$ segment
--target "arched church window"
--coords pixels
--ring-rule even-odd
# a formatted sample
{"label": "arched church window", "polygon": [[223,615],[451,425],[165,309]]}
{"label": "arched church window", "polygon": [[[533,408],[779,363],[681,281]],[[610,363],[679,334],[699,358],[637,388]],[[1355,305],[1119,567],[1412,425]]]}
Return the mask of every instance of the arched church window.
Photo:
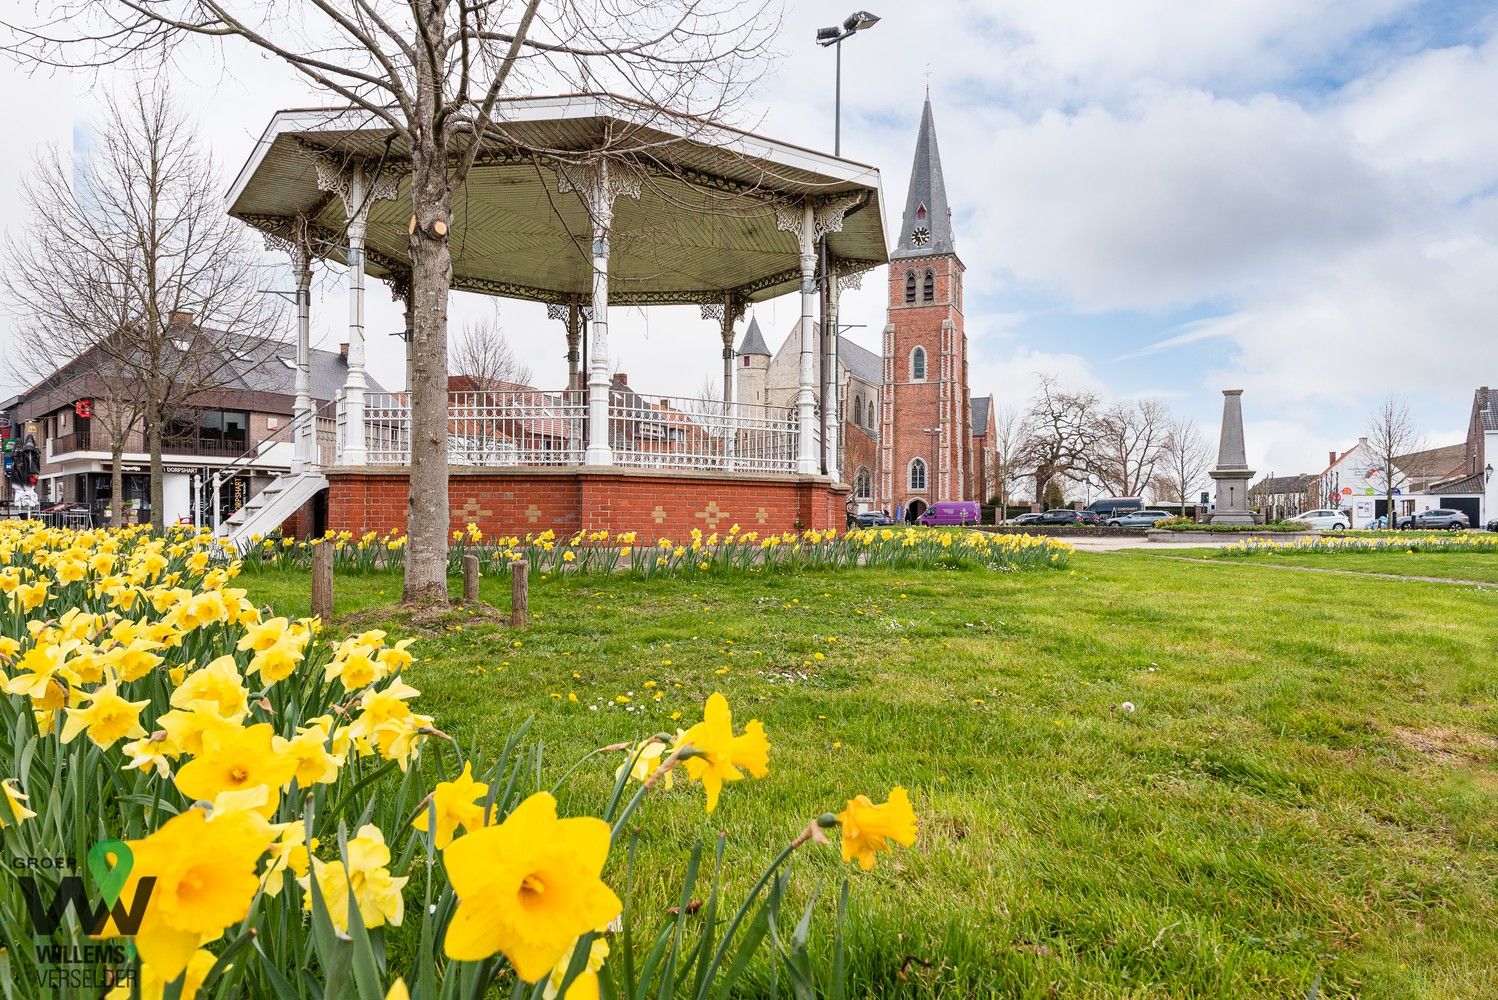
{"label": "arched church window", "polygon": [[909,489],[913,491],[924,491],[927,487],[927,466],[922,458],[911,459],[908,472]]}
{"label": "arched church window", "polygon": [[927,356],[923,347],[917,346],[912,350],[910,358],[910,376],[912,381],[925,381],[927,374]]}
{"label": "arched church window", "polygon": [[866,422],[865,426],[872,428],[875,426],[875,401],[870,399],[865,410]]}
{"label": "arched church window", "polygon": [[905,304],[913,304],[916,302],[917,281],[914,270],[907,270],[905,277]]}
{"label": "arched church window", "polygon": [[854,400],[853,417],[854,423],[861,426],[863,423],[863,397],[860,395],[855,395]]}
{"label": "arched church window", "polygon": [[960,311],[962,308],[962,282],[960,274],[953,276],[954,297],[955,307]]}
{"label": "arched church window", "polygon": [[934,301],[934,271],[929,268],[924,271],[924,278],[922,294],[922,301],[928,303]]}
{"label": "arched church window", "polygon": [[865,501],[872,499],[872,479],[870,471],[864,467],[860,467],[857,471],[854,482],[855,499]]}

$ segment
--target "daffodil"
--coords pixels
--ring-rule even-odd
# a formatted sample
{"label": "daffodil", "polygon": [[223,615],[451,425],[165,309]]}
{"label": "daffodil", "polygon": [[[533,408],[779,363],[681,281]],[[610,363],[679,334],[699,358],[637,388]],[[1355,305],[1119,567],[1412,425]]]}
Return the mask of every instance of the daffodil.
{"label": "daffodil", "polygon": [[[141,840],[128,841],[134,859],[121,897],[127,900],[135,900],[141,880],[153,877],[155,881],[134,941],[141,958],[167,983],[184,974],[196,951],[245,918],[260,883],[255,869],[273,837],[264,823],[246,813],[232,813],[209,820],[201,809],[190,809],[170,819],[154,833]],[[105,925],[102,936],[115,937],[122,933],[111,918]]]}
{"label": "daffodil", "polygon": [[844,862],[857,860],[863,870],[874,868],[876,853],[890,850],[890,841],[906,847],[914,846],[917,836],[917,820],[904,787],[896,786],[891,790],[888,801],[883,804],[875,804],[864,794],[848,801],[845,808],[837,817],[841,827],[841,851]]}
{"label": "daffodil", "polygon": [[[629,750],[629,759],[616,768],[615,775],[616,780],[628,769],[630,779],[644,782],[659,766],[668,749],[666,744],[655,738],[637,745]],[[659,780],[663,790],[670,790],[673,784],[673,774],[669,771]]]}
{"label": "daffodil", "polygon": [[88,704],[86,708],[68,708],[66,721],[61,732],[62,743],[69,743],[81,732],[86,731],[90,741],[101,748],[107,749],[120,739],[141,737],[146,734],[139,721],[140,711],[149,704],[149,700],[130,702],[118,695],[115,683],[110,682],[84,695],[84,699]]}
{"label": "daffodil", "polygon": [[[204,948],[193,952],[187,964],[179,996],[185,1000],[195,997],[217,960],[217,956]],[[142,963],[137,980],[139,987],[139,1000],[163,1000],[172,981],[161,975],[155,967],[148,963]],[[132,984],[128,982],[111,989],[105,996],[105,1000],[132,1000]]]}
{"label": "daffodil", "polygon": [[28,819],[35,817],[36,813],[26,806],[29,796],[20,792],[15,777],[0,782],[0,788],[3,792],[5,811],[0,817],[0,828],[13,825],[18,825]]}
{"label": "daffodil", "polygon": [[503,952],[520,979],[533,983],[548,975],[584,932],[603,930],[623,910],[620,899],[599,877],[610,847],[610,827],[596,817],[558,819],[554,797],[539,791],[522,802],[502,823],[472,831],[453,841],[443,853],[445,867],[459,902],[444,938],[444,950],[450,958],[472,962]]}
{"label": "daffodil", "polygon": [[733,735],[731,710],[722,694],[714,692],[706,702],[703,721],[684,732],[677,746],[689,744],[693,753],[684,760],[689,778],[702,782],[707,797],[706,812],[714,812],[723,782],[742,780],[742,768],[756,778],[763,778],[768,772],[768,754],[770,745],[762,725],[758,720],[750,720],[742,735]]}
{"label": "daffodil", "polygon": [[409,878],[392,876],[388,869],[390,853],[379,828],[370,823],[360,828],[356,836],[347,841],[347,860],[323,861],[312,858],[310,874],[298,880],[306,891],[303,904],[309,911],[312,907],[311,878],[316,878],[319,892],[333,926],[342,935],[347,935],[350,894],[356,903],[361,919],[366,927],[377,927],[388,923],[397,927],[403,922],[403,899],[401,890]]}
{"label": "daffodil", "polygon": [[431,829],[433,813],[435,817],[434,847],[439,850],[445,849],[451,842],[457,828],[461,826],[468,831],[477,830],[485,825],[485,809],[482,801],[488,796],[488,784],[472,779],[471,763],[465,762],[462,772],[454,781],[437,783],[429,805],[421,809],[412,824],[413,828],[424,833]]}
{"label": "daffodil", "polygon": [[226,655],[217,658],[205,666],[187,675],[170,697],[170,703],[174,708],[185,709],[199,702],[209,702],[222,717],[238,721],[248,713],[248,693],[233,657]]}
{"label": "daffodil", "polygon": [[264,786],[271,792],[260,812],[267,817],[273,814],[279,801],[279,790],[291,782],[296,770],[296,761],[292,756],[275,750],[272,744],[273,728],[268,722],[205,738],[203,755],[182,766],[174,777],[177,787],[187,798],[210,800],[222,792],[244,790]]}
{"label": "daffodil", "polygon": [[[606,939],[600,936],[593,939],[590,945],[586,964],[569,985],[563,1000],[597,1000],[599,993],[598,973],[609,955],[610,949]],[[551,972],[543,992],[543,1000],[557,1000],[582,938],[578,942],[567,951]]]}
{"label": "daffodil", "polygon": [[296,763],[293,775],[299,787],[305,790],[315,784],[324,784],[336,781],[342,760],[326,748],[326,735],[316,728],[304,730],[291,740],[276,736],[271,740],[274,751],[291,759]]}

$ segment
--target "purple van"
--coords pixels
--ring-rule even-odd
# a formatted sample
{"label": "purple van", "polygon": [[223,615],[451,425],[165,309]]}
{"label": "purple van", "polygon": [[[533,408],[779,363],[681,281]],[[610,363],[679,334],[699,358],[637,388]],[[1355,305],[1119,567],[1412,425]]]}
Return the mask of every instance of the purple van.
{"label": "purple van", "polygon": [[954,526],[977,525],[981,519],[980,504],[975,501],[941,501],[932,504],[917,520],[919,524],[929,526]]}

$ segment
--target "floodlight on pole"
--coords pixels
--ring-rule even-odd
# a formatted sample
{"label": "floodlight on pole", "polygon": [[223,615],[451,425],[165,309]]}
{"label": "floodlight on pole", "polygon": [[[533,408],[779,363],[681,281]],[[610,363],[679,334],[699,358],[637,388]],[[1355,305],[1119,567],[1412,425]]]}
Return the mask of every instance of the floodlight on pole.
{"label": "floodlight on pole", "polygon": [[835,130],[834,153],[840,156],[841,42],[858,32],[872,27],[879,22],[880,18],[871,12],[860,10],[849,15],[840,26],[819,28],[816,33],[816,43],[824,47],[836,46],[835,92]]}

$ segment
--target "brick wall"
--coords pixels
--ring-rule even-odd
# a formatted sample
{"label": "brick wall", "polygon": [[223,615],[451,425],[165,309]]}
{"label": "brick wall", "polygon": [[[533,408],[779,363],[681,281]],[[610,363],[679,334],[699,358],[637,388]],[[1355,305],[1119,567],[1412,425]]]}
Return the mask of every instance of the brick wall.
{"label": "brick wall", "polygon": [[[553,529],[562,535],[576,530],[639,531],[643,541],[662,536],[684,538],[692,528],[725,532],[736,522],[743,531],[843,528],[849,488],[814,477],[778,476],[718,476],[695,473],[607,470],[484,469],[454,468],[450,472],[449,491],[452,529],[475,523],[488,534],[519,535]],[[330,471],[328,527],[355,532],[405,530],[408,484],[404,471],[368,470]]]}

